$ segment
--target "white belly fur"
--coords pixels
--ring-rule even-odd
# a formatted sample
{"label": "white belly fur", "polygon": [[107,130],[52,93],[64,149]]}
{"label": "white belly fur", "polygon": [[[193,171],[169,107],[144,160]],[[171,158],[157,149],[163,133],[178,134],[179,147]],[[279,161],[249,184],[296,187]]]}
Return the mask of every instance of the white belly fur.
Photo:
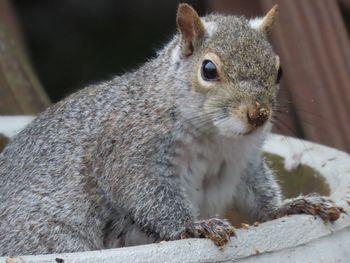
{"label": "white belly fur", "polygon": [[223,216],[226,210],[233,206],[233,200],[235,195],[236,189],[239,185],[240,179],[248,165],[260,158],[261,146],[266,134],[266,129],[247,136],[243,136],[238,138],[230,138],[219,136],[212,138],[193,139],[182,141],[181,145],[178,150],[179,152],[178,169],[182,185],[192,204],[197,214],[198,219],[202,219],[217,216]]}

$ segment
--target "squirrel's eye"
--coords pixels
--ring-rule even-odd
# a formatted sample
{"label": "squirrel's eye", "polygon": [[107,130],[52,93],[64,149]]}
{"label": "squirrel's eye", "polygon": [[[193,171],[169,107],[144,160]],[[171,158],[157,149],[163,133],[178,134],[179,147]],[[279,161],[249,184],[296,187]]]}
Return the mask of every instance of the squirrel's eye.
{"label": "squirrel's eye", "polygon": [[201,75],[202,73],[202,78],[207,81],[211,81],[218,80],[218,74],[217,69],[215,65],[212,61],[208,60],[204,60],[202,66]]}
{"label": "squirrel's eye", "polygon": [[283,74],[282,68],[280,66],[277,74],[277,76],[276,83],[279,84]]}

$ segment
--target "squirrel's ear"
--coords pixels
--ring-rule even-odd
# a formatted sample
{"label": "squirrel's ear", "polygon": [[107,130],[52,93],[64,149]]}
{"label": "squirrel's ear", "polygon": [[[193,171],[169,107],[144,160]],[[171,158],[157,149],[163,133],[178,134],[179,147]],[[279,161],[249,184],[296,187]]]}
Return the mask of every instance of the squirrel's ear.
{"label": "squirrel's ear", "polygon": [[177,26],[179,31],[181,35],[181,51],[183,56],[186,57],[190,56],[193,53],[196,43],[205,35],[206,31],[204,26],[199,16],[195,10],[191,6],[187,4],[180,4],[178,8],[177,15]]}
{"label": "squirrel's ear", "polygon": [[271,30],[274,23],[276,17],[278,13],[278,6],[276,3],[276,5],[272,7],[264,17],[260,19],[254,19],[250,21],[250,25],[254,28],[264,33],[269,34]]}

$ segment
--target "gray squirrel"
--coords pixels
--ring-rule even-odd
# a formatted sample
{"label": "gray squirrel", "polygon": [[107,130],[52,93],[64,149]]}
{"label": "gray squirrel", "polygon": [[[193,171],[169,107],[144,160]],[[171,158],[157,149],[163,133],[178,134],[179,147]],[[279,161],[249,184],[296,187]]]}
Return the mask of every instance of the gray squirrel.
{"label": "gray squirrel", "polygon": [[0,255],[40,254],[96,250],[186,238],[211,238],[217,246],[223,246],[234,234],[234,229],[227,220],[221,219],[227,210],[233,207],[253,219],[264,221],[290,214],[306,213],[319,216],[326,221],[335,221],[343,210],[327,198],[314,194],[283,201],[280,188],[264,161],[261,152],[262,145],[271,128],[271,118],[277,95],[280,69],[279,60],[267,39],[277,12],[276,5],[261,19],[249,20],[242,17],[217,15],[199,16],[191,6],[180,3],[177,14],[178,33],[154,58],[133,72],[118,76],[109,81],[87,87],[52,106],[39,116],[12,140],[0,155]]}

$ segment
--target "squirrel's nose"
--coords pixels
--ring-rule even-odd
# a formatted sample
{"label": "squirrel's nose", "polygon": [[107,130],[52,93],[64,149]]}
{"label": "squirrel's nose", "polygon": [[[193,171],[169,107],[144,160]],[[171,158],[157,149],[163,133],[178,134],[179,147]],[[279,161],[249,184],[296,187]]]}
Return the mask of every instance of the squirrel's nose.
{"label": "squirrel's nose", "polygon": [[249,109],[247,113],[247,117],[249,124],[253,125],[254,127],[258,127],[264,124],[269,117],[270,112],[269,109],[265,106],[260,105],[260,103],[256,102],[256,106],[252,108]]}

